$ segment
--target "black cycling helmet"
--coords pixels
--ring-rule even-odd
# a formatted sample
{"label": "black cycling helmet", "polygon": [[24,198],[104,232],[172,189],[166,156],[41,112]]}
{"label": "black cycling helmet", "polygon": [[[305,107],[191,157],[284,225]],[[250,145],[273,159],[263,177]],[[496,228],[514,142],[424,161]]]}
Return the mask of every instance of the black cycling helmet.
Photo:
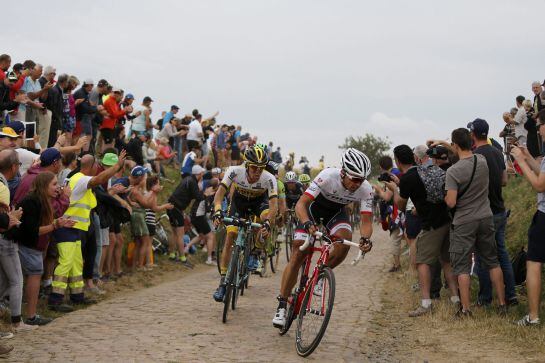
{"label": "black cycling helmet", "polygon": [[275,162],[275,161],[270,160],[265,168],[265,170],[274,175],[277,175],[278,173],[280,164]]}
{"label": "black cycling helmet", "polygon": [[243,158],[247,166],[254,165],[260,167],[266,167],[269,160],[267,153],[261,148],[256,146],[249,146],[244,153]]}

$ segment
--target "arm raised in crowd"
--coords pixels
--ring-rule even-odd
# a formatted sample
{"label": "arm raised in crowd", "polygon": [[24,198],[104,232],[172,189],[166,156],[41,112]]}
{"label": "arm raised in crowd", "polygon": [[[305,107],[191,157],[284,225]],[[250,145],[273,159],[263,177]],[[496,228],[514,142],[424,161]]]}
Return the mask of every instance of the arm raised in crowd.
{"label": "arm raised in crowd", "polygon": [[525,148],[520,148],[515,146],[512,149],[511,153],[518,163],[520,167],[523,172],[524,177],[529,181],[535,191],[539,193],[545,192],[545,173],[541,172],[539,163],[531,156]]}
{"label": "arm raised in crowd", "polygon": [[117,164],[105,170],[99,174],[95,176],[89,181],[88,186],[89,189],[94,187],[105,183],[120,170],[122,169],[126,158],[126,151],[122,150],[118,158]]}

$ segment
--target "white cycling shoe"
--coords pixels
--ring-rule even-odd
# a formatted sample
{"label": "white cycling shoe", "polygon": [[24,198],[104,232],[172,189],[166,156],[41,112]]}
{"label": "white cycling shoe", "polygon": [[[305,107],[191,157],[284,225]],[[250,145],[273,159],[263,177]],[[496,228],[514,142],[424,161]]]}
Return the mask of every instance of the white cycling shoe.
{"label": "white cycling shoe", "polygon": [[283,328],[285,325],[286,319],[285,314],[286,316],[286,309],[284,308],[279,308],[276,313],[272,321],[274,327],[279,328]]}

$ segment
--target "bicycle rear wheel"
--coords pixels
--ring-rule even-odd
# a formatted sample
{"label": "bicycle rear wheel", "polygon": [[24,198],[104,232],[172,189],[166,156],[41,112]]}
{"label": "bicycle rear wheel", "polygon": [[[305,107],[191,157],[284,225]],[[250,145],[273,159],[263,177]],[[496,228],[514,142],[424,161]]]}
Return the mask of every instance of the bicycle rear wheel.
{"label": "bicycle rear wheel", "polygon": [[[311,354],[319,344],[326,330],[333,308],[335,293],[335,279],[332,270],[325,266],[322,271],[319,272],[318,277],[315,282],[308,284],[299,314],[296,333],[296,348],[298,355],[305,357]],[[323,280],[322,292],[320,296],[314,295],[314,286],[319,280]]]}

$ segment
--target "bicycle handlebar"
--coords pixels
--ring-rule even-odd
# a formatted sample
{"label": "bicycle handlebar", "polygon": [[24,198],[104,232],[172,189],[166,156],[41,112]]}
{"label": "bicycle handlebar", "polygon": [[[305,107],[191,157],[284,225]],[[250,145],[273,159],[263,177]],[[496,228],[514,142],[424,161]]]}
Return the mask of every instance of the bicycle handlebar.
{"label": "bicycle handlebar", "polygon": [[244,225],[249,226],[252,228],[262,228],[262,224],[258,223],[256,223],[240,218],[235,218],[225,217],[224,216],[223,221],[227,223],[232,223],[235,225]]}
{"label": "bicycle handlebar", "polygon": [[[349,240],[341,239],[343,240],[335,240],[334,242],[343,244],[348,245],[352,247],[356,247],[359,249],[360,245],[360,244],[353,242]],[[310,244],[311,236],[309,235],[303,245],[299,247],[299,250],[302,251],[306,250]],[[353,260],[352,265],[355,265],[360,260],[364,258],[365,254],[360,249],[357,257]],[[316,231],[313,236],[319,238],[324,236],[325,235],[321,232]]]}

